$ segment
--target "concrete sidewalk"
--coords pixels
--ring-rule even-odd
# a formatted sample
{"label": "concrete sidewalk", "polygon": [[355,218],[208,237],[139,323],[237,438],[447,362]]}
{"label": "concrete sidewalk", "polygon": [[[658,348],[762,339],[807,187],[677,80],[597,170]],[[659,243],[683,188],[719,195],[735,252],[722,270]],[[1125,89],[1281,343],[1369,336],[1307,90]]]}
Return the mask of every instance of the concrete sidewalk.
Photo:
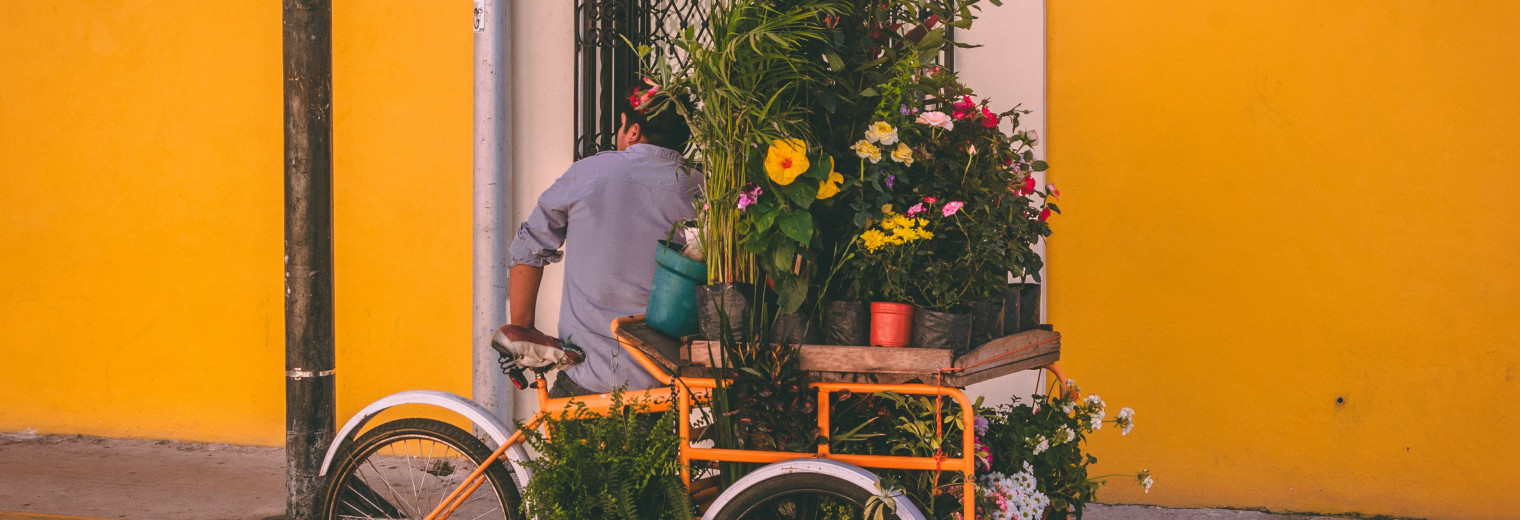
{"label": "concrete sidewalk", "polygon": [[[108,439],[77,436],[50,436],[0,433],[0,520],[82,520],[105,519],[150,520],[271,520],[284,518],[284,449],[165,441]],[[1311,520],[1329,517],[1294,515],[1275,515],[1261,512],[1212,509],[1162,509],[1154,506],[1090,505],[1085,518],[1092,520]]]}

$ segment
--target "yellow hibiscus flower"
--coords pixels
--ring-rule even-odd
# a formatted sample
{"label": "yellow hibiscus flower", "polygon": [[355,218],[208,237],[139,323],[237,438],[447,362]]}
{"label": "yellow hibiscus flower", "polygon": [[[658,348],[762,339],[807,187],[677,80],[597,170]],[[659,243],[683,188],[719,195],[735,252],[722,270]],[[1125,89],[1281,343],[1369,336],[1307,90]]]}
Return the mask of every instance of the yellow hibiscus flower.
{"label": "yellow hibiscus flower", "polygon": [[806,147],[800,139],[772,140],[765,159],[764,166],[768,176],[776,184],[784,186],[791,183],[811,166],[806,154]]}
{"label": "yellow hibiscus flower", "polygon": [[842,183],[844,179],[842,174],[831,170],[826,180],[821,183],[816,198],[820,200],[829,198],[835,195],[840,191]]}

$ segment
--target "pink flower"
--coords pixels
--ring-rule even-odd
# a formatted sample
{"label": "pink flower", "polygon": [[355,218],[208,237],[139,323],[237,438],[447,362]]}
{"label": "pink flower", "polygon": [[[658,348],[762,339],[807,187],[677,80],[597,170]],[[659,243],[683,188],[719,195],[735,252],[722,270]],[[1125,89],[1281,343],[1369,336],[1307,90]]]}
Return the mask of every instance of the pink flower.
{"label": "pink flower", "polygon": [[942,215],[945,217],[949,217],[954,215],[963,207],[964,203],[960,201],[953,201],[947,203],[942,210]]}
{"label": "pink flower", "polygon": [[926,203],[930,204],[934,204],[938,202],[936,197],[929,196],[931,197],[924,197],[923,201]]}
{"label": "pink flower", "polygon": [[939,127],[948,131],[953,129],[953,122],[951,117],[942,112],[936,111],[922,112],[918,117],[915,122],[922,124]]}
{"label": "pink flower", "polygon": [[927,211],[924,207],[922,203],[918,203],[908,209],[904,216],[912,217],[920,213]]}
{"label": "pink flower", "polygon": [[1047,184],[1047,193],[1052,197],[1059,200],[1060,196],[1060,191],[1056,188],[1054,184]]}
{"label": "pink flower", "polygon": [[990,128],[996,127],[999,123],[999,117],[993,113],[985,106],[980,108],[984,118],[982,122],[985,127]]}
{"label": "pink flower", "polygon": [[1038,218],[1038,220],[1042,222],[1046,221],[1052,213],[1048,206],[1042,209],[1042,210]]}
{"label": "pink flower", "polygon": [[737,208],[743,210],[752,205],[758,202],[758,197],[763,193],[763,189],[759,186],[753,183],[748,183],[741,188]]}

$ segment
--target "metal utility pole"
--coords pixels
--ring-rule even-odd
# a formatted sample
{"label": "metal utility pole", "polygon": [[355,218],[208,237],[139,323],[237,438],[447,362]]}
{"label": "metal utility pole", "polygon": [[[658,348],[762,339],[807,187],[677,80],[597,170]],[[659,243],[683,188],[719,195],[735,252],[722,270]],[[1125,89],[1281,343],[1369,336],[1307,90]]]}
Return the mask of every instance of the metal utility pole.
{"label": "metal utility pole", "polygon": [[335,428],[333,255],[332,234],[332,50],[330,0],[283,0],[285,249],[287,519],[294,520],[317,519],[322,483],[317,474],[326,448],[332,442]]}
{"label": "metal utility pole", "polygon": [[514,418],[514,402],[497,361],[498,355],[490,343],[495,330],[507,322],[506,311],[509,258],[505,250],[511,235],[510,222],[512,205],[509,96],[510,74],[509,45],[509,7],[506,0],[474,0],[474,149],[473,320],[473,399],[509,424]]}

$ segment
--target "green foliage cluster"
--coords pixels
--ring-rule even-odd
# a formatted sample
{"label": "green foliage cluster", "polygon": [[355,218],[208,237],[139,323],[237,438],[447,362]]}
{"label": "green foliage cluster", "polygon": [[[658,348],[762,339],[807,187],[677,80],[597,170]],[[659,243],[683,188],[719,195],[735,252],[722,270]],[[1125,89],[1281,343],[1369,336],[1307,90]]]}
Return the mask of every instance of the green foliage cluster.
{"label": "green foliage cluster", "polygon": [[606,415],[593,414],[583,403],[577,403],[546,424],[548,437],[536,430],[525,429],[527,443],[542,455],[524,463],[535,472],[526,489],[525,504],[532,516],[542,519],[571,520],[598,518],[629,520],[690,520],[693,516],[686,489],[681,480],[678,461],[679,444],[675,428],[676,413],[649,414],[647,404],[636,400],[625,402],[621,390],[615,390],[611,397],[613,405]]}
{"label": "green foliage cluster", "polygon": [[[889,392],[880,392],[875,394],[855,395],[847,393],[835,394],[836,403],[831,411],[830,451],[834,453],[930,457],[941,453],[948,457],[960,457],[963,449],[961,441],[964,424],[958,404],[948,397],[912,396]],[[956,497],[962,478],[958,472],[876,470],[889,487],[899,488],[931,518],[948,518],[949,513],[960,511]],[[934,404],[939,399],[939,410]]]}

